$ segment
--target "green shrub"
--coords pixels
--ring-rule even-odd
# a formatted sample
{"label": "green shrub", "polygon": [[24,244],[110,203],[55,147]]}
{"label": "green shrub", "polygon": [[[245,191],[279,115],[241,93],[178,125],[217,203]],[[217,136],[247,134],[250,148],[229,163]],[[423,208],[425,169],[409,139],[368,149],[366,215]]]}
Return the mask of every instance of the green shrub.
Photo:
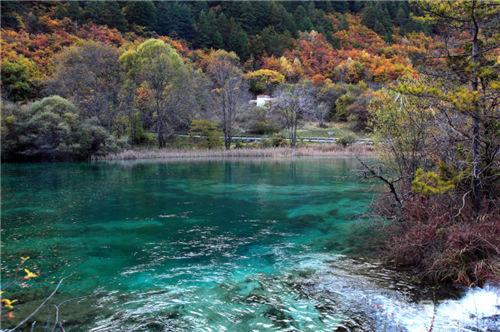
{"label": "green shrub", "polygon": [[51,96],[35,102],[26,109],[22,109],[18,105],[6,110],[2,109],[2,113],[12,112],[2,119],[2,146],[2,156],[3,160],[36,159],[48,160],[61,159],[88,159],[91,155],[111,152],[117,149],[116,140],[104,128],[98,125],[96,119],[82,119],[76,108],[70,101],[58,96]]}
{"label": "green shrub", "polygon": [[271,138],[265,138],[260,141],[260,145],[264,148],[267,148],[272,147],[272,142]]}
{"label": "green shrub", "polygon": [[271,139],[271,143],[273,147],[285,147],[289,146],[289,143],[287,139],[282,135],[275,135],[277,134],[273,135]]}
{"label": "green shrub", "polygon": [[142,131],[141,129],[140,134],[141,143],[148,146],[156,146],[157,144],[157,134],[153,132]]}
{"label": "green shrub", "polygon": [[5,60],[2,61],[0,70],[1,78],[0,83],[1,83],[3,98],[13,101],[20,101],[27,100],[34,97],[37,93],[40,83],[38,77],[39,76],[35,65],[33,61],[28,59],[23,56],[20,56],[15,59]]}
{"label": "green shrub", "polygon": [[285,147],[289,146],[289,144],[288,139],[287,139],[282,135],[275,134],[272,137],[264,139],[261,141],[262,147],[268,148],[271,147]]}
{"label": "green shrub", "polygon": [[190,127],[189,131],[189,135],[193,138],[198,138],[195,136],[202,136],[196,141],[200,141],[200,145],[205,148],[212,149],[221,147],[223,143],[222,138],[222,133],[215,122],[208,120],[193,120]]}
{"label": "green shrub", "polygon": [[356,137],[352,134],[346,134],[337,138],[336,143],[342,146],[342,147],[346,147],[351,145],[356,142]]}

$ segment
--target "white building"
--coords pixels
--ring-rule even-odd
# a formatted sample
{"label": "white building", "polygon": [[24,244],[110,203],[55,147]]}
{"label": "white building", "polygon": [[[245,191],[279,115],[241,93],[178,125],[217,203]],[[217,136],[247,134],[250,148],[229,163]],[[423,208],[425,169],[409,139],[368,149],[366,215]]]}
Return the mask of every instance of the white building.
{"label": "white building", "polygon": [[266,104],[274,99],[268,95],[258,95],[255,100],[251,100],[248,102],[254,104],[258,107],[262,107],[266,105]]}

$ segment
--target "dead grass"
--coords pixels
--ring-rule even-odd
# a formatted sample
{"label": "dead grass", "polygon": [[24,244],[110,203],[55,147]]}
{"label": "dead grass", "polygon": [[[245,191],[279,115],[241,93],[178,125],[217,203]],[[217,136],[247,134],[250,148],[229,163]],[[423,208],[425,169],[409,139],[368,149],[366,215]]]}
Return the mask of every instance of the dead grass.
{"label": "dead grass", "polygon": [[373,149],[370,145],[356,144],[346,147],[332,144],[328,145],[323,145],[314,145],[292,149],[287,147],[273,148],[260,148],[248,149],[250,148],[227,150],[212,150],[194,149],[190,150],[172,149],[130,149],[102,156],[93,156],[91,160],[96,161],[125,160],[154,159],[176,159],[239,158],[245,157],[260,158],[286,158],[308,156],[369,156],[373,155]]}

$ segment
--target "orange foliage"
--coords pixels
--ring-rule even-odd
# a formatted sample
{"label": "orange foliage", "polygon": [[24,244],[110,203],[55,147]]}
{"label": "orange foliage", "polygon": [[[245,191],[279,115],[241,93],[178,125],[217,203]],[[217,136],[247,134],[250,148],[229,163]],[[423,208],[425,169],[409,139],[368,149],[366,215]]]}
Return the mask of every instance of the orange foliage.
{"label": "orange foliage", "polygon": [[375,32],[361,24],[361,20],[359,17],[347,14],[346,19],[350,29],[338,31],[333,34],[335,38],[340,42],[341,49],[353,49],[353,48],[365,50],[370,53],[375,54],[386,46],[385,41]]}
{"label": "orange foliage", "polygon": [[125,40],[118,30],[105,27],[93,24],[82,25],[79,29],[73,30],[67,21],[55,20],[47,18],[44,22],[52,28],[50,32],[34,34],[30,34],[24,30],[17,31],[8,29],[2,29],[0,42],[2,59],[14,59],[21,55],[33,61],[42,75],[50,75],[54,68],[54,56],[64,48],[72,45],[81,40],[92,40],[113,45],[118,47],[124,44]]}
{"label": "orange foliage", "polygon": [[190,57],[192,52],[189,48],[187,44],[184,40],[180,40],[174,39],[168,36],[161,36],[158,38],[162,40],[166,43],[170,45],[180,54],[184,57]]}
{"label": "orange foliage", "polygon": [[302,65],[298,58],[291,59],[291,60],[283,56],[279,58],[272,56],[270,57],[264,57],[262,60],[262,69],[268,69],[273,70],[279,72],[285,76],[288,81],[297,81],[304,75]]}
{"label": "orange foliage", "polygon": [[300,37],[297,41],[293,50],[285,53],[285,57],[297,58],[299,59],[304,69],[304,74],[310,77],[318,73],[328,77],[332,76],[335,67],[338,63],[336,55],[336,50],[334,50],[331,44],[325,39],[324,35],[313,31],[309,33],[302,33]]}
{"label": "orange foliage", "polygon": [[[395,42],[389,45],[377,34],[360,23],[360,18],[352,15],[346,15],[349,26],[348,30],[337,31],[334,36],[339,42],[341,49],[335,49],[321,33],[314,32],[302,33],[291,50],[285,52],[284,57],[289,63],[299,60],[301,67],[301,75],[317,82],[327,79],[351,83],[356,83],[362,80],[383,83],[390,82],[404,76],[416,76],[417,72],[411,64],[410,57],[420,56],[432,49],[435,42],[432,38],[420,33],[409,34],[407,37],[395,36]],[[261,67],[278,71],[288,76],[283,68],[283,62],[282,58],[263,57]],[[335,17],[330,17],[334,25]]]}

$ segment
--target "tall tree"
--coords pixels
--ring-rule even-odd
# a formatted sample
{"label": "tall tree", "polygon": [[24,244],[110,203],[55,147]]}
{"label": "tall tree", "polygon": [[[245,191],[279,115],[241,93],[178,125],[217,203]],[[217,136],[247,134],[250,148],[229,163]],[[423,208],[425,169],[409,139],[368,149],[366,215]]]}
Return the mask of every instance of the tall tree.
{"label": "tall tree", "polygon": [[300,123],[305,120],[312,119],[318,114],[314,112],[314,97],[312,88],[308,82],[298,82],[300,83],[283,85],[276,94],[275,100],[272,103],[272,111],[278,121],[281,121],[284,126],[288,131],[290,141],[292,147],[295,147],[297,142],[297,130]]}
{"label": "tall tree", "polygon": [[296,9],[294,13],[295,19],[297,26],[298,31],[303,31],[308,32],[312,30],[313,29],[313,25],[309,17],[308,16],[306,11],[304,7],[300,5]]}
{"label": "tall tree", "polygon": [[96,23],[116,28],[123,31],[127,28],[127,21],[122,11],[120,6],[117,1],[97,1],[95,2],[87,2],[85,9],[85,14],[86,18]]}
{"label": "tall tree", "polygon": [[197,22],[195,25],[195,36],[194,43],[197,47],[206,48],[214,48],[219,49],[224,47],[224,42],[222,36],[218,30],[218,26],[217,19],[215,12],[211,10],[207,11],[202,10],[199,15]]}
{"label": "tall tree", "polygon": [[153,31],[157,27],[156,9],[152,1],[130,1],[126,3],[123,9],[126,18],[129,23],[144,27],[149,30]]}
{"label": "tall tree", "polygon": [[214,100],[221,122],[222,129],[224,134],[224,142],[226,149],[230,149],[237,113],[241,110],[242,104],[246,102],[245,98],[247,89],[243,80],[243,71],[238,67],[239,59],[234,52],[228,52],[221,50],[211,52],[209,62],[206,70],[213,83],[213,92]]}
{"label": "tall tree", "polygon": [[193,22],[193,18],[191,8],[186,4],[179,2],[159,2],[156,4],[157,16],[157,24],[156,31],[161,35],[172,35],[177,36],[183,39],[190,40],[194,37]]}
{"label": "tall tree", "polygon": [[189,69],[177,52],[172,47],[161,40],[157,39],[151,39],[144,42],[134,49],[128,51],[123,54],[120,59],[127,71],[127,75],[148,90],[149,90],[151,98],[151,108],[154,115],[158,144],[159,148],[164,148],[166,145],[167,134],[173,130],[177,122],[183,118],[182,110],[183,111],[182,105],[191,106],[191,104],[183,101],[189,100],[189,90],[184,89],[190,84]]}
{"label": "tall tree", "polygon": [[122,78],[118,60],[120,52],[115,47],[95,42],[90,41],[67,48],[57,58],[55,71],[49,82],[47,89],[51,94],[58,94],[72,101],[87,118],[96,117],[100,124],[111,130],[113,120],[118,113],[119,100],[118,96],[120,89]]}
{"label": "tall tree", "polygon": [[[474,0],[464,0],[462,1],[432,1],[418,2],[426,16],[423,18],[437,26],[445,39],[437,60],[436,58],[423,69],[430,79],[422,80],[418,84],[400,85],[400,92],[419,96],[429,101],[435,109],[439,110],[455,148],[462,150],[455,153],[463,154],[466,150],[469,154],[469,163],[464,170],[469,172],[473,210],[476,216],[480,215],[483,204],[484,194],[490,192],[498,178],[495,174],[494,166],[497,159],[500,146],[498,140],[496,129],[499,122],[498,62],[497,57],[500,22],[498,18],[500,11],[499,4]],[[470,147],[464,146],[464,142],[468,142]]]}

